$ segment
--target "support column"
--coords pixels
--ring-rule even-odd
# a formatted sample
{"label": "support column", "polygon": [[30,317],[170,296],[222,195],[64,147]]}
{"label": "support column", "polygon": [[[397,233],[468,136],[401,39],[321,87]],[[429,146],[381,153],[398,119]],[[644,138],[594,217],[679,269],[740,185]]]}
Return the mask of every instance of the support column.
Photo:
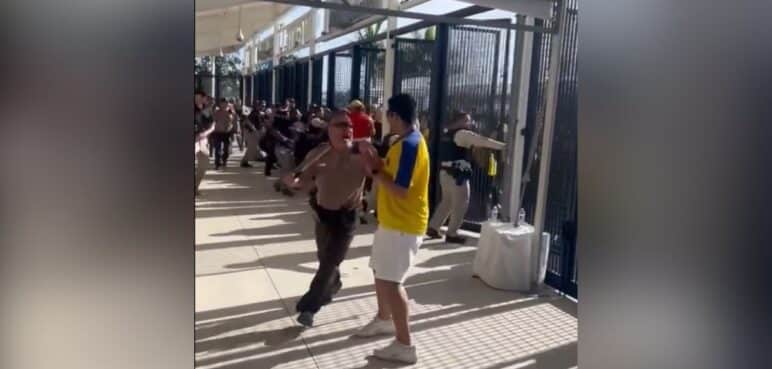
{"label": "support column", "polygon": [[332,109],[336,108],[335,95],[335,64],[336,58],[334,52],[328,54],[328,63],[327,98],[327,106]]}
{"label": "support column", "polygon": [[560,65],[562,61],[562,44],[565,32],[567,0],[560,0],[559,11],[556,18],[558,23],[558,32],[552,35],[551,42],[549,75],[549,79],[546,91],[545,118],[540,157],[540,166],[536,208],[534,220],[534,224],[536,235],[537,245],[541,245],[541,237],[544,227],[546,212],[546,208],[547,194],[549,186],[549,178],[556,112],[558,100],[557,95],[560,81],[559,80]]}
{"label": "support column", "polygon": [[217,86],[216,75],[217,70],[216,67],[216,56],[210,56],[209,58],[211,62],[212,77],[211,78],[211,89],[209,92],[210,96],[214,97],[216,92],[216,84]]}
{"label": "support column", "polygon": [[[388,17],[387,22],[385,56],[384,83],[384,105],[382,110],[382,114],[379,118],[383,125],[382,128],[382,134],[384,135],[388,134],[390,130],[388,122],[385,116],[387,101],[393,96],[395,59],[395,41],[392,34],[397,28],[397,17]],[[399,0],[389,0],[388,5],[389,9],[395,10],[399,9]]]}
{"label": "support column", "polygon": [[[214,59],[215,60],[214,67],[214,95],[215,99],[219,99],[220,95],[220,88],[218,79],[221,77],[221,73],[217,63],[216,60],[219,57],[215,56]],[[222,64],[222,60],[220,64],[221,66]]]}
{"label": "support column", "polygon": [[[360,91],[360,82],[362,70],[361,69],[362,51],[359,45],[353,47],[352,52],[352,67],[351,90],[351,99],[357,99],[362,100],[362,91]],[[348,101],[343,103],[346,105],[349,103]]]}
{"label": "support column", "polygon": [[[520,198],[525,140],[524,134],[527,121],[528,98],[530,86],[531,64],[533,44],[533,33],[517,30],[515,40],[514,64],[511,79],[510,109],[508,126],[513,128],[508,130],[506,158],[508,162],[505,167],[504,180],[504,193],[507,198],[502,200],[502,216],[505,221],[517,221],[517,216],[521,206]],[[533,25],[533,18],[517,14],[516,19],[517,24]]]}
{"label": "support column", "polygon": [[273,34],[269,37],[273,37],[273,41],[272,64],[269,73],[271,73],[271,97],[271,101],[268,103],[284,103],[277,100],[277,77],[276,68],[279,64],[280,47],[278,33],[279,29],[278,25],[274,24],[273,27]]}
{"label": "support column", "polygon": [[309,18],[311,23],[310,28],[313,35],[311,39],[309,49],[308,70],[307,79],[308,77],[307,96],[307,105],[310,106],[313,102],[314,71],[313,72],[314,57],[316,50],[316,29],[317,9],[313,9],[310,17]]}
{"label": "support column", "polygon": [[430,172],[431,174],[429,188],[430,210],[433,212],[438,200],[439,185],[437,175],[440,169],[439,160],[435,160],[439,155],[440,139],[442,135],[443,122],[446,122],[448,118],[447,99],[448,84],[447,75],[450,29],[448,24],[440,24],[436,26],[437,28],[437,35],[434,43],[433,66],[431,72],[431,79],[429,109],[429,123],[430,135],[429,139],[430,163]]}

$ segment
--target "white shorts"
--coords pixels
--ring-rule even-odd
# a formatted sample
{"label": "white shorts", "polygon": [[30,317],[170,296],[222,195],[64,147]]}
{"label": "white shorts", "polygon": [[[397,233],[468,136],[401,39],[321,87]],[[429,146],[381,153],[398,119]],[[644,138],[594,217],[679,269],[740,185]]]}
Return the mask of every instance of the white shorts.
{"label": "white shorts", "polygon": [[386,228],[378,227],[374,235],[374,238],[369,266],[374,270],[375,278],[398,283],[403,283],[410,267],[412,266],[414,259],[423,240],[423,236],[408,234]]}

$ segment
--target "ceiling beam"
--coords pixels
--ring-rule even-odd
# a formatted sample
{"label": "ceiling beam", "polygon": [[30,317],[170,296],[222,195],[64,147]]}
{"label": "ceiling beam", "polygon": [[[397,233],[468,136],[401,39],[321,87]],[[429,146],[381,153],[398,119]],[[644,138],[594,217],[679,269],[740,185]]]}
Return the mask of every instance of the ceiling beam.
{"label": "ceiling beam", "polygon": [[548,28],[531,26],[520,24],[514,24],[510,21],[470,19],[437,15],[400,10],[381,8],[377,8],[355,5],[350,5],[312,0],[229,0],[222,2],[230,6],[235,6],[248,4],[258,2],[268,2],[291,5],[312,7],[366,14],[387,16],[417,19],[435,23],[441,23],[471,25],[528,31],[534,32],[549,33],[554,31]]}

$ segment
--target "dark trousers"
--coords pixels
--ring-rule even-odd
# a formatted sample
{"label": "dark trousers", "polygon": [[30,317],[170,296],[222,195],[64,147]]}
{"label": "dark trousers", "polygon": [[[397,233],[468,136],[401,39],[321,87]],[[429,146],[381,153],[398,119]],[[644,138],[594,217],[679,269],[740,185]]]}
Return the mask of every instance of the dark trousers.
{"label": "dark trousers", "polygon": [[228,133],[214,133],[211,135],[213,138],[214,150],[215,164],[217,167],[225,165],[229,156],[229,151],[231,143],[231,135]]}
{"label": "dark trousers", "polygon": [[265,161],[265,174],[266,176],[270,176],[276,162],[276,158],[274,154],[272,153],[267,153]]}
{"label": "dark trousers", "polygon": [[299,301],[296,306],[296,311],[316,313],[325,305],[331,302],[334,295],[341,289],[342,285],[340,278],[339,266],[345,258],[347,252],[353,239],[356,225],[356,209],[348,210],[332,211],[320,208],[311,202],[316,222],[315,230],[319,267],[311,283],[308,291]]}

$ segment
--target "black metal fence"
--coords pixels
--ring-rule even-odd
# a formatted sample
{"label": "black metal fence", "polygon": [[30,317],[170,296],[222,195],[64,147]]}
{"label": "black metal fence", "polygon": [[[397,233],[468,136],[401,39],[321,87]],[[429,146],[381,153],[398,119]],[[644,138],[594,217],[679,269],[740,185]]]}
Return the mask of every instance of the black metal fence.
{"label": "black metal fence", "polygon": [[264,100],[269,103],[269,104],[273,102],[273,69],[263,69],[256,73],[256,86],[255,94],[258,100]]}
{"label": "black metal fence", "polygon": [[215,79],[216,86],[215,91],[215,96],[218,98],[224,98],[228,99],[233,98],[241,98],[241,86],[242,80],[241,76],[217,76]]}
{"label": "black metal fence", "polygon": [[194,76],[194,86],[195,90],[203,90],[208,94],[212,94],[213,84],[213,75],[209,74],[198,74]]}
{"label": "black metal fence", "polygon": [[[474,122],[476,131],[488,137],[499,138],[505,118],[497,107],[497,101],[503,99],[501,76],[498,71],[503,68],[500,53],[507,51],[501,49],[503,31],[495,29],[467,26],[452,26],[449,31],[447,65],[447,78],[446,117],[450,117],[453,111],[463,111],[470,114]],[[471,181],[470,205],[465,219],[471,223],[480,223],[487,220],[491,206],[499,201],[496,196],[496,179],[500,174],[493,162],[501,158],[490,151],[487,160],[473,160],[473,173]],[[490,155],[494,155],[491,161]]]}
{"label": "black metal fence", "polygon": [[[577,225],[577,69],[577,45],[578,41],[577,0],[568,0],[568,12],[566,22],[566,33],[561,46],[563,59],[559,69],[558,105],[557,106],[546,208],[544,231],[551,235],[550,251],[548,262],[547,283],[573,296],[577,295],[576,243]],[[550,77],[548,71],[548,62],[551,50],[551,34],[535,34],[534,39],[531,77],[527,118],[526,137],[532,137],[537,126],[543,124],[547,83]],[[525,187],[523,207],[526,211],[528,220],[532,222],[535,213],[539,163],[537,155],[532,165],[530,172],[525,174],[531,178]],[[525,152],[529,152],[531,142],[527,142]],[[544,25],[543,21],[537,21],[537,25]],[[537,154],[541,147],[537,147]]]}
{"label": "black metal fence", "polygon": [[351,51],[345,51],[336,53],[330,56],[334,68],[330,68],[332,75],[333,87],[331,97],[327,103],[328,106],[340,108],[344,107],[350,102],[352,95],[352,55]]}
{"label": "black metal fence", "polygon": [[307,60],[295,62],[295,68],[294,75],[296,83],[295,85],[294,98],[298,107],[301,107],[305,111],[310,103],[308,90],[310,81],[309,80],[309,64]]}
{"label": "black metal fence", "polygon": [[253,97],[252,93],[253,77],[252,75],[247,75],[243,77],[244,83],[243,82],[244,87],[244,91],[243,98],[244,104],[251,106],[253,105]]}
{"label": "black metal fence", "polygon": [[385,64],[385,50],[376,48],[358,48],[358,55],[360,68],[359,73],[359,81],[357,97],[364,103],[369,106],[382,105],[384,96]]}
{"label": "black metal fence", "polygon": [[417,110],[422,128],[428,128],[428,119],[431,89],[432,68],[435,42],[427,40],[397,38],[395,42],[395,50],[394,93],[407,93],[414,97],[417,103]]}
{"label": "black metal fence", "polygon": [[323,105],[322,99],[323,67],[323,56],[313,58],[312,66],[313,70],[312,75],[311,104]]}

